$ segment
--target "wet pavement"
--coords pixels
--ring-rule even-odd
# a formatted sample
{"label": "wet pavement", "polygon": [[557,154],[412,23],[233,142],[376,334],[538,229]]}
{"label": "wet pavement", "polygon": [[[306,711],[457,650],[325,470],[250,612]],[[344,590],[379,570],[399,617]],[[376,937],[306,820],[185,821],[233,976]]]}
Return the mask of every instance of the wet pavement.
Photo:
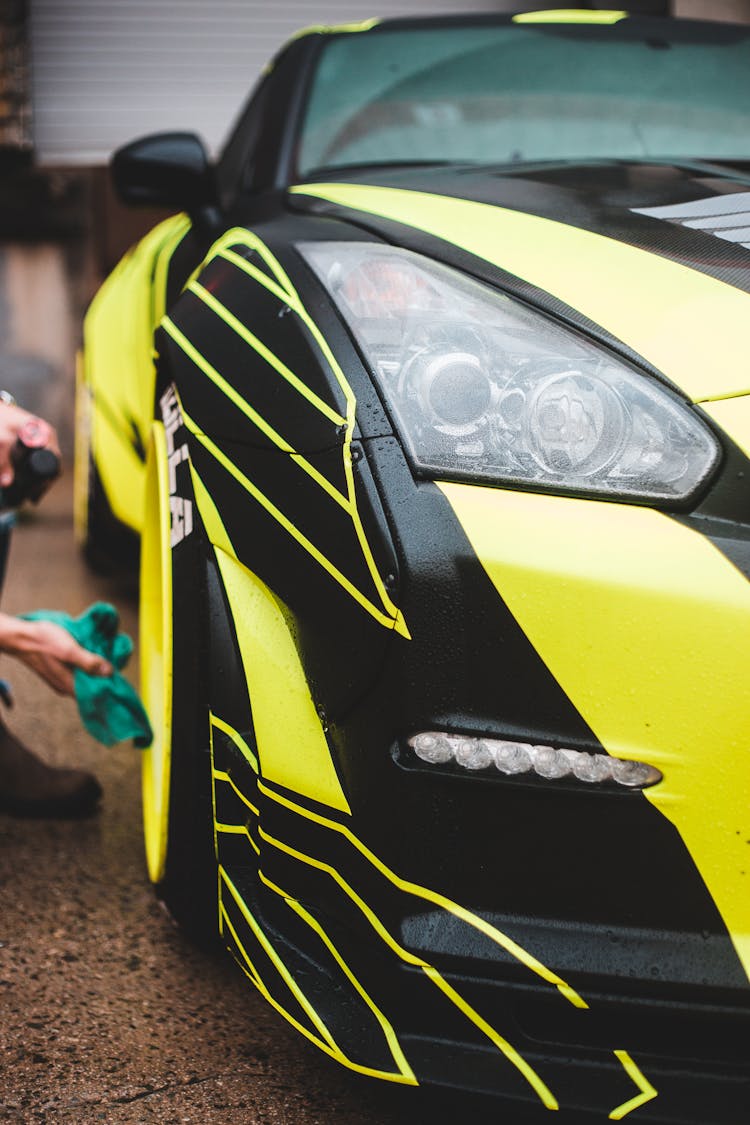
{"label": "wet pavement", "polygon": [[[9,724],[51,762],[80,765],[95,771],[106,791],[102,811],[95,819],[74,823],[0,818],[0,1121],[66,1123],[200,1123],[204,1125],[401,1125],[460,1120],[519,1122],[519,1113],[424,1093],[360,1079],[339,1068],[294,1034],[247,983],[227,957],[213,958],[192,948],[157,904],[146,879],[140,831],[140,783],[138,753],[129,744],[105,751],[82,732],[73,702],[53,695],[29,672],[3,656],[0,673],[12,680],[18,702]],[[126,631],[135,633],[137,603],[122,588],[88,574],[73,545],[68,478],[15,533],[3,602],[6,612],[52,607],[76,614],[95,599],[116,602]]]}

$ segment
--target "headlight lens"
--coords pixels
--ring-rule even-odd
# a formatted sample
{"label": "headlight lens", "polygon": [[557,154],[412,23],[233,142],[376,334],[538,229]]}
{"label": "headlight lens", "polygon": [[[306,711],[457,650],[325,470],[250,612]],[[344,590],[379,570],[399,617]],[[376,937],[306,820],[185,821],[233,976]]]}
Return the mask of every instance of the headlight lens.
{"label": "headlight lens", "polygon": [[435,477],[465,477],[551,490],[596,494],[649,501],[683,502],[699,489],[719,460],[719,445],[711,432],[688,405],[654,380],[595,343],[501,293],[417,254],[377,243],[302,243],[298,248],[335,301],[372,368],[416,467]]}

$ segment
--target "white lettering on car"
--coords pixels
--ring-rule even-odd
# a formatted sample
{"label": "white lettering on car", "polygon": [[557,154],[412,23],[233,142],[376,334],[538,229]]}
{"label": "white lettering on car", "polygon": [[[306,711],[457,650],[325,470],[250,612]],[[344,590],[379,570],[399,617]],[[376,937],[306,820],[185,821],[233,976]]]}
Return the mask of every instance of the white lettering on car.
{"label": "white lettering on car", "polygon": [[177,466],[189,458],[187,443],[175,446],[174,436],[183,425],[178,401],[173,387],[169,387],[161,398],[160,402],[167,444],[171,521],[171,547],[173,548],[193,531],[193,506],[192,501],[177,494]]}

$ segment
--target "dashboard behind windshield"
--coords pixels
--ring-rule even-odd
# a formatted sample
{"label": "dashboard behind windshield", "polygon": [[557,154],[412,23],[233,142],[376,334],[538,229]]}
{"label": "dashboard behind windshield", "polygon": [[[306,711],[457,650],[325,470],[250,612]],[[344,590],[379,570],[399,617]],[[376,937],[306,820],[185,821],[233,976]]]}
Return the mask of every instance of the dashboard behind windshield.
{"label": "dashboard behind windshield", "polygon": [[353,165],[429,162],[502,163],[567,159],[698,159],[731,161],[750,159],[750,36],[743,29],[684,22],[627,20],[612,27],[517,24],[395,28],[331,37],[323,46],[314,75],[298,149],[298,175],[303,176]]}

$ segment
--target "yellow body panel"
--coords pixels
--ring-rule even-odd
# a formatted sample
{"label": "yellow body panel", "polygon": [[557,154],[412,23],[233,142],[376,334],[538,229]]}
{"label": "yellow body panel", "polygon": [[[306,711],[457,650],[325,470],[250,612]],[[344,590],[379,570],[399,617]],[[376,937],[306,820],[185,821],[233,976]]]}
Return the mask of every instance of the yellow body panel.
{"label": "yellow body panel", "polygon": [[348,813],[350,809],[334,767],[327,742],[311,696],[293,637],[277,601],[261,581],[218,547],[216,555],[234,621],[247,681],[262,775],[268,780],[337,810]]}
{"label": "yellow body panel", "polygon": [[348,814],[350,809],[334,767],[327,742],[311,697],[299,656],[286,620],[271,592],[236,560],[235,552],[214,502],[197,473],[190,467],[196,503],[209,540],[213,544],[233,616],[248,684],[261,771],[265,778]]}
{"label": "yellow body panel", "polygon": [[167,269],[172,253],[189,228],[190,220],[181,213],[159,224],[125,256],[104,283],[93,300],[84,323],[83,382],[91,397],[90,442],[97,468],[115,517],[133,529],[140,530],[143,517],[145,467],[136,450],[134,429],[145,448],[154,411],[155,374],[153,333],[165,310]]}
{"label": "yellow body panel", "polygon": [[726,283],[645,250],[559,222],[487,204],[400,189],[348,184],[302,185],[291,190],[392,220],[434,235],[500,267],[559,298],[627,344],[667,376],[694,401],[750,392],[750,355],[746,346],[746,325],[750,316],[750,295]]}
{"label": "yellow body panel", "polygon": [[648,761],[663,772],[664,780],[644,794],[677,828],[724,920],[743,966],[750,977],[750,811],[746,797],[750,789],[750,583],[707,539],[668,516],[648,508],[450,484],[439,485],[498,592],[559,683],[609,753],[617,757]]}

